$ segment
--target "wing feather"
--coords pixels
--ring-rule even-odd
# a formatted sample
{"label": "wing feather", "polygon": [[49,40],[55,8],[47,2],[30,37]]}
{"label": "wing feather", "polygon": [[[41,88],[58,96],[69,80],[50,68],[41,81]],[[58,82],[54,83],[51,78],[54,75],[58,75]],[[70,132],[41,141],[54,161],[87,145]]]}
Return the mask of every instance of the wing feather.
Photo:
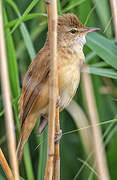
{"label": "wing feather", "polygon": [[34,107],[36,103],[38,98],[39,98],[40,92],[43,86],[45,81],[49,78],[50,65],[49,61],[50,57],[48,48],[44,48],[40,50],[40,51],[32,62],[24,78],[23,83],[22,91],[19,103],[20,118],[20,122],[21,128],[25,121],[25,120],[30,112],[31,112],[32,108]]}

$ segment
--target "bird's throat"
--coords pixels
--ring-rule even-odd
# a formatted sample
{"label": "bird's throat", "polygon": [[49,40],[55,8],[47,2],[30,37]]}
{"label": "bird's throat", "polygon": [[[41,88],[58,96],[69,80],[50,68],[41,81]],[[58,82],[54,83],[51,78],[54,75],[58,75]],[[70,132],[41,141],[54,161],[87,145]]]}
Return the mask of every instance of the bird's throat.
{"label": "bird's throat", "polygon": [[74,39],[73,46],[72,47],[74,51],[82,51],[84,46],[86,42],[86,40],[85,35],[82,35],[78,36],[78,37]]}

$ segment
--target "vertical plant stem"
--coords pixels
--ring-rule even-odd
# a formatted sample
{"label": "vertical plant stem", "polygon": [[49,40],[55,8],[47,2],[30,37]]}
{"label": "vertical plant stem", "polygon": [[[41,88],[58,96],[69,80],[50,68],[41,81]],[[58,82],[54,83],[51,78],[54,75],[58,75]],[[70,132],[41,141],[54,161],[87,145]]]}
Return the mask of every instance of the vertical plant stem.
{"label": "vertical plant stem", "polygon": [[[56,144],[55,142],[55,148],[54,152],[55,150],[54,155],[54,167],[53,176],[53,180],[60,180],[60,160],[59,145],[59,140]],[[59,108],[56,109],[56,114],[55,129],[55,134],[59,134],[60,130],[59,115]]]}
{"label": "vertical plant stem", "polygon": [[115,0],[110,0],[111,8],[112,13],[114,22],[114,26],[115,32],[116,42],[117,40],[117,1]]}
{"label": "vertical plant stem", "polygon": [[57,81],[58,79],[56,74],[57,70],[57,2],[54,0],[49,0],[51,1],[47,1],[48,9],[50,6],[50,11],[49,23],[50,25],[49,30],[50,28],[49,36],[51,40],[50,47],[50,80],[49,97],[49,112],[48,129],[48,145],[47,162],[46,166],[45,179],[48,180],[52,180],[53,172],[53,168],[54,150],[54,145],[55,129],[55,125],[56,109],[57,91]]}
{"label": "vertical plant stem", "polygon": [[50,0],[46,0],[47,8],[48,21],[48,28],[49,38],[50,40]]}
{"label": "vertical plant stem", "polygon": [[84,92],[86,100],[86,101],[88,112],[92,127],[92,136],[94,151],[94,156],[96,163],[97,170],[99,175],[99,180],[109,180],[109,176],[106,164],[106,162],[104,148],[101,135],[101,130],[98,128],[100,127],[95,125],[99,122],[99,120],[96,105],[92,84],[90,75],[88,73],[84,72],[82,74],[82,80]]}
{"label": "vertical plant stem", "polygon": [[8,163],[7,162],[1,149],[0,147],[0,164],[3,169],[5,173],[7,178],[9,179],[7,180],[13,180],[14,178],[10,168],[9,167]]}
{"label": "vertical plant stem", "polygon": [[0,62],[1,78],[2,90],[3,96],[3,100],[5,112],[6,127],[7,133],[8,143],[9,153],[10,161],[13,172],[14,178],[15,180],[19,180],[18,166],[16,154],[16,146],[15,135],[15,131],[13,119],[12,107],[11,103],[10,92],[9,80],[8,76],[8,72],[7,61],[5,47],[4,30],[2,14],[2,1],[0,0]]}

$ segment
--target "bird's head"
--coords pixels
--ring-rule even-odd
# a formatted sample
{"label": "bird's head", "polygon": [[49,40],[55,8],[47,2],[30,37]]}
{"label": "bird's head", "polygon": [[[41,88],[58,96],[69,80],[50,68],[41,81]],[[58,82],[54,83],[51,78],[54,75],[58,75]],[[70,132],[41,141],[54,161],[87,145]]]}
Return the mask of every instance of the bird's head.
{"label": "bird's head", "polygon": [[80,21],[77,17],[76,15],[69,13],[67,14],[65,14],[61,16],[59,16],[58,20],[58,24],[57,31],[58,43],[57,41],[58,46],[69,47],[80,46],[78,47],[83,48],[83,46],[86,42],[86,41],[85,37],[87,33],[92,32],[98,30],[99,30],[99,28],[93,27],[85,27]]}

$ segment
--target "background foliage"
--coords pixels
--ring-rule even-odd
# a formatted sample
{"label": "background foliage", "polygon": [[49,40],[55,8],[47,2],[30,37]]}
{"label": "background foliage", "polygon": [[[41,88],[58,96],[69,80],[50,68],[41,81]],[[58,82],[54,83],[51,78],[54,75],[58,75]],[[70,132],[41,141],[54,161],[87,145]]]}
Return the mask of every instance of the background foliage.
{"label": "background foliage", "polygon": [[[84,51],[86,58],[86,62],[89,66],[89,71],[91,74],[97,108],[100,122],[106,122],[113,119],[116,119],[117,109],[117,104],[116,100],[117,96],[117,54],[117,48],[115,43],[112,19],[112,15],[109,2],[108,0],[76,0],[72,1],[68,0],[58,0],[58,13],[61,14],[69,12],[73,12],[78,16],[80,20],[88,26],[93,26],[100,27],[101,31],[97,33],[92,33],[87,36],[87,42]],[[29,65],[38,51],[42,48],[45,41],[47,30],[47,19],[45,1],[39,0],[13,0],[4,0],[3,3],[4,28],[5,30],[6,46],[8,62],[8,66],[11,90],[12,100],[17,138],[18,140],[19,130],[18,105],[18,101],[20,94],[22,81],[25,73]],[[70,133],[73,130],[78,129],[78,127],[68,110],[64,110],[60,115],[61,123],[61,127],[63,131],[63,136],[61,142],[61,180],[75,180],[80,179],[84,180],[91,179],[89,180],[96,179],[92,162],[92,158],[87,159],[89,155],[84,147],[80,131]],[[24,158],[20,168],[20,174],[24,179],[35,180],[33,179],[43,180],[46,155],[47,129],[39,139],[36,133],[38,122],[30,137],[28,142],[25,147]],[[117,170],[116,172],[117,160],[116,153],[117,145],[116,141],[117,135],[117,124],[111,121],[112,122],[101,126],[106,153],[108,167],[111,179],[114,180],[117,178]],[[8,160],[7,140],[6,136],[4,118],[4,110],[2,102],[2,95],[0,89],[0,125],[1,129],[0,134],[0,145]],[[82,84],[82,80],[74,99],[74,100],[81,108],[86,116],[87,123],[88,123],[87,106],[86,108]],[[0,169],[0,179],[2,180],[6,179],[2,169]],[[68,134],[64,135],[65,132],[70,132]],[[89,166],[84,162],[88,162]]]}

